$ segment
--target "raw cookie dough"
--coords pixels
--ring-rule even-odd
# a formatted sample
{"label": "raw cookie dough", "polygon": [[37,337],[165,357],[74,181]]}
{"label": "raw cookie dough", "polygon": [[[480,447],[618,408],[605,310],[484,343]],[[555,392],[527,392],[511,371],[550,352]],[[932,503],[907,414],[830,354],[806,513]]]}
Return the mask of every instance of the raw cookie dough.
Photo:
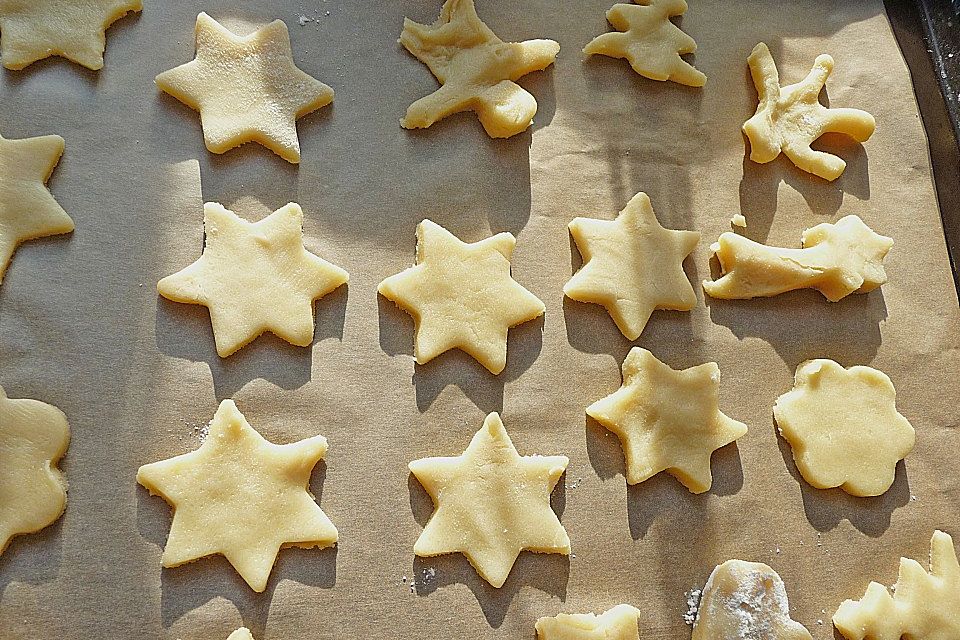
{"label": "raw cookie dough", "polygon": [[812,640],[812,636],[804,626],[790,618],[788,599],[783,581],[775,571],[765,564],[733,560],[728,560],[713,570],[703,591],[696,622],[692,634],[692,640],[727,640],[744,639],[767,640]]}
{"label": "raw cookie dough", "polygon": [[570,232],[584,261],[583,267],[564,285],[564,295],[582,302],[599,304],[605,307],[623,334],[630,340],[637,340],[654,309],[690,310],[696,305],[696,295],[682,268],[683,261],[694,249],[700,238],[699,232],[664,229],[657,220],[648,197],[642,192],[634,196],[613,221],[577,217],[569,225]]}
{"label": "raw cookie dough", "polygon": [[70,435],[68,423],[63,412],[51,405],[32,399],[9,399],[0,386],[0,555],[14,536],[38,531],[58,520],[66,505],[66,482],[57,464],[67,450]]}
{"label": "raw cookie dough", "polygon": [[299,205],[291,202],[257,223],[247,222],[217,203],[205,203],[204,208],[205,247],[201,257],[188,267],[159,281],[157,287],[159,294],[173,301],[208,306],[218,354],[227,357],[263,333],[268,331],[297,346],[309,346],[314,338],[313,301],[327,294],[348,281],[347,272],[309,252],[303,247],[302,232],[303,213]]}
{"label": "raw cookie dough", "polygon": [[778,429],[791,446],[798,469],[805,480],[817,489],[838,487],[855,496],[877,496],[887,491],[894,481],[896,464],[914,448],[915,432],[909,421],[896,411],[894,386],[885,373],[869,367],[857,366],[846,369],[830,359],[815,359],[803,363],[796,369],[794,389],[779,397],[773,410]]}
{"label": "raw cookie dough", "polygon": [[730,221],[732,225],[738,227],[745,228],[747,225],[746,219],[744,215],[739,213],[733,215]]}
{"label": "raw cookie dough", "polygon": [[105,29],[129,12],[142,11],[142,0],[0,0],[0,56],[5,67],[12,70],[19,70],[38,60],[55,55],[60,56],[93,70],[103,68],[103,55],[105,48]]}
{"label": "raw cookie dough", "polygon": [[637,4],[616,3],[606,14],[607,19],[618,32],[605,33],[595,38],[583,48],[583,52],[588,55],[597,54],[627,59],[636,73],[651,79],[662,81],[669,80],[686,85],[700,87],[706,83],[706,76],[681,58],[680,55],[696,52],[696,42],[672,22],[670,17],[682,15],[688,8],[685,0],[636,0]]}
{"label": "raw cookie dough", "polygon": [[930,572],[925,571],[919,562],[901,557],[898,580],[893,588],[893,597],[884,585],[871,581],[864,596],[860,601],[845,600],[833,616],[833,624],[847,640],[898,640],[903,637],[912,640],[955,640],[960,637],[960,568],[951,536],[936,530],[931,541]]}
{"label": "raw cookie dough", "polygon": [[818,56],[809,74],[801,82],[781,88],[777,68],[768,48],[761,41],[747,59],[758,94],[759,102],[756,114],[746,121],[742,128],[750,141],[751,150],[750,159],[758,163],[767,163],[775,159],[782,151],[798,168],[830,181],[840,177],[847,163],[835,155],[811,149],[810,145],[825,133],[843,133],[862,143],[870,138],[875,128],[875,121],[872,115],[859,109],[826,107],[819,102],[819,95],[834,65],[833,57],[825,54]]}
{"label": "raw cookie dough", "polygon": [[0,136],[0,282],[18,244],[24,241],[69,232],[74,229],[73,221],[55,200],[45,185],[64,150],[64,140],[57,134],[10,141]]}
{"label": "raw cookie dough", "polygon": [[713,298],[738,299],[772,296],[795,289],[810,288],[818,290],[829,300],[835,302],[852,293],[867,293],[887,282],[883,261],[893,244],[893,239],[875,233],[856,215],[848,215],[834,224],[824,223],[806,230],[802,236],[802,250],[767,246],[731,232],[724,232],[711,247],[720,264],[722,277],[714,281],[704,281],[703,288]]}
{"label": "raw cookie dough", "polygon": [[254,640],[251,632],[247,628],[243,627],[231,633],[227,640]]}
{"label": "raw cookie dough", "polygon": [[175,567],[212,554],[223,554],[254,591],[263,592],[279,550],[283,547],[322,548],[333,545],[339,539],[337,530],[309,493],[308,485],[313,468],[323,458],[327,448],[327,440],[319,435],[290,444],[278,445],[269,442],[251,427],[232,400],[223,400],[211,422],[206,439],[197,451],[140,467],[136,480],[153,494],[159,495],[174,508],[173,520],[162,560],[163,567]]}
{"label": "raw cookie dough", "polygon": [[437,21],[427,26],[405,18],[399,41],[408,51],[429,67],[442,86],[433,93],[412,103],[400,123],[406,129],[425,128],[453,113],[470,110],[475,112],[487,133],[493,138],[505,138],[527,130],[537,110],[536,98],[513,81],[531,72],[543,69],[552,64],[559,50],[558,42],[543,39],[505,43],[478,18],[473,0],[446,0]]}
{"label": "raw cookie dough", "polygon": [[720,373],[716,363],[708,363],[678,371],[661,362],[646,349],[633,347],[622,365],[623,383],[618,391],[588,406],[585,413],[618,436],[624,449],[627,483],[633,485],[644,481],[664,470],[674,476],[693,493],[703,493],[712,486],[710,459],[713,452],[743,436],[747,431],[746,425],[729,418],[718,409]]}
{"label": "raw cookie dough", "polygon": [[639,640],[639,629],[638,624],[639,610],[630,605],[620,604],[598,616],[592,613],[584,614],[560,614],[554,617],[540,617],[535,625],[538,640]]}
{"label": "raw cookie dough", "polygon": [[509,328],[543,315],[546,306],[539,299],[511,278],[510,259],[517,240],[512,234],[504,232],[474,243],[464,243],[444,228],[429,220],[424,220],[417,227],[416,265],[382,281],[378,288],[379,293],[399,306],[413,317],[415,323],[414,354],[417,364],[424,364],[448,350],[458,348],[475,358],[492,373],[498,374],[505,368],[507,353],[507,336]]}
{"label": "raw cookie dough", "polygon": [[156,76],[156,86],[200,113],[205,144],[209,151],[219,154],[250,141],[258,142],[291,163],[300,163],[300,150],[295,120],[332,102],[334,93],[330,87],[300,70],[293,61],[288,30],[284,22],[276,20],[247,36],[237,36],[204,13],[199,13],[196,25],[196,56],[194,60]]}
{"label": "raw cookie dough", "polygon": [[525,549],[542,553],[570,554],[570,540],[550,504],[550,494],[569,462],[567,456],[519,456],[498,414],[490,413],[465,451],[460,456],[425,458],[410,462],[409,469],[433,500],[435,510],[414,546],[414,554],[424,557],[453,553],[463,553],[482,578],[498,589],[504,584],[518,555]]}

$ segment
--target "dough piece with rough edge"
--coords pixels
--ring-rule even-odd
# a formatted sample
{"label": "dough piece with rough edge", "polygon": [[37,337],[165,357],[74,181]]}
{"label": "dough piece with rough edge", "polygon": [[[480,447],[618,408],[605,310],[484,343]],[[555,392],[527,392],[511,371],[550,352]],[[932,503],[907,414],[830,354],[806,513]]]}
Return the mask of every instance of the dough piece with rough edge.
{"label": "dough piece with rough edge", "polygon": [[309,492],[308,485],[313,468],[325,456],[328,441],[320,434],[291,444],[277,445],[269,442],[253,429],[232,400],[223,400],[209,425],[209,432],[201,447],[193,452],[139,467],[136,480],[154,495],[159,495],[174,508],[173,520],[162,558],[163,567],[174,567],[214,554],[222,554],[255,592],[264,590],[279,550],[284,547],[325,548],[337,542],[339,533]]}
{"label": "dough piece with rough edge", "polygon": [[56,521],[65,510],[67,485],[62,472],[56,467],[68,448],[70,433],[66,417],[59,408],[33,399],[9,399],[0,386],[0,555],[4,551],[13,536],[37,532]]}
{"label": "dough piece with rough edge", "polygon": [[406,129],[425,128],[454,113],[470,110],[475,112],[488,135],[495,138],[506,138],[522,132],[530,126],[537,109],[535,97],[514,82],[530,72],[541,70],[553,63],[560,48],[556,41],[541,39],[518,42],[503,42],[477,15],[473,0],[446,0],[437,21],[430,25],[424,25],[405,18],[399,41],[408,51],[427,66],[442,86],[437,90],[411,104],[399,124]]}
{"label": "dough piece with rough edge", "polygon": [[824,222],[803,232],[801,249],[780,248],[761,244],[732,232],[724,232],[711,247],[719,262],[722,276],[715,281],[703,281],[703,288],[710,297],[724,299],[744,299],[773,296],[792,290],[804,288],[816,289],[833,303],[852,293],[868,293],[888,281],[882,262],[894,243],[892,239],[875,233],[856,215],[848,215],[834,224]]}
{"label": "dough piece with rough edge", "polygon": [[878,370],[864,366],[855,366],[848,369],[829,359],[816,359],[802,363],[796,370],[794,388],[777,399],[773,411],[779,432],[790,445],[799,471],[805,480],[814,488],[840,488],[854,496],[877,496],[886,492],[894,482],[896,465],[914,448],[915,432],[909,421],[896,411],[894,387],[888,376]]}
{"label": "dough piece with rough edge", "polygon": [[200,113],[205,144],[209,151],[219,154],[250,141],[258,142],[291,163],[300,163],[300,148],[296,126],[296,119],[331,103],[334,96],[333,89],[300,70],[293,61],[287,25],[278,19],[246,36],[237,36],[205,13],[199,13],[196,25],[196,56],[194,60],[162,73],[155,78],[158,87]]}
{"label": "dough piece with rough edge", "polygon": [[0,58],[7,69],[20,70],[34,62],[54,55],[63,57],[92,70],[100,70],[104,65],[105,32],[108,27],[129,12],[142,11],[142,0],[0,0]]}
{"label": "dough piece with rough edge", "polygon": [[554,617],[540,617],[535,624],[538,640],[639,640],[638,609],[630,605],[620,604],[599,615],[591,613],[585,614],[560,614]]}
{"label": "dough piece with rough edge", "polygon": [[751,143],[750,160],[761,164],[771,162],[782,152],[800,169],[831,181],[843,174],[846,164],[840,157],[824,152],[811,149],[811,143],[826,133],[843,133],[862,143],[869,139],[875,130],[875,120],[872,115],[859,109],[826,107],[819,102],[819,95],[834,65],[833,57],[825,54],[818,56],[813,67],[805,79],[798,83],[781,88],[776,65],[765,43],[760,42],[747,59],[758,94],[759,103],[756,113],[741,127]]}
{"label": "dough piece with rough edge", "polygon": [[584,260],[583,266],[564,286],[564,294],[572,299],[605,307],[625,337],[633,341],[639,337],[654,309],[691,310],[696,304],[696,295],[682,267],[683,261],[694,249],[700,238],[699,232],[670,230],[662,227],[654,214],[649,198],[642,192],[634,196],[613,221],[577,217],[569,225],[570,232]]}
{"label": "dough piece with rough edge", "polygon": [[310,346],[314,330],[313,302],[347,282],[347,272],[309,252],[303,246],[303,212],[299,205],[291,202],[256,223],[247,222],[217,203],[205,203],[204,208],[205,246],[201,257],[188,267],[159,281],[157,287],[159,294],[176,302],[205,305],[209,309],[218,355],[227,357],[267,331],[297,346]]}
{"label": "dough piece with rough edge", "polygon": [[691,493],[702,493],[710,489],[712,482],[710,460],[713,452],[746,434],[747,426],[728,417],[719,410],[719,392],[720,372],[717,364],[712,362],[678,371],[661,362],[646,349],[633,347],[622,365],[623,384],[619,390],[587,407],[586,414],[619,437],[625,454],[626,480],[629,485],[638,484],[665,470],[678,479]]}
{"label": "dough piece with rough edge", "polygon": [[931,543],[929,574],[917,561],[901,557],[898,579],[891,594],[885,586],[872,581],[868,586],[865,595],[859,601],[845,600],[833,616],[833,623],[846,640],[899,640],[904,637],[913,640],[955,640],[960,637],[960,568],[951,536],[941,531],[935,531]]}
{"label": "dough piece with rough edge", "polygon": [[248,628],[243,627],[238,629],[232,633],[228,636],[227,640],[254,640],[252,634]]}
{"label": "dough piece with rough edge", "polygon": [[784,584],[779,575],[767,565],[739,560],[728,560],[713,570],[704,589],[691,640],[728,640],[739,639],[772,640],[812,640],[812,636],[804,626],[790,618],[788,598]]}
{"label": "dough piece with rough edge", "polygon": [[423,557],[462,552],[483,579],[498,589],[504,584],[520,551],[527,550],[542,553],[570,554],[570,540],[550,504],[551,492],[569,463],[567,456],[520,456],[506,431],[498,413],[490,413],[466,450],[459,456],[425,458],[410,462],[409,469],[433,500],[435,510],[414,546],[414,554]]}
{"label": "dough piece with rough edge", "polygon": [[506,365],[508,328],[536,318],[544,313],[545,307],[542,301],[511,278],[510,259],[517,240],[512,234],[504,232],[474,243],[465,243],[436,223],[425,219],[417,227],[416,265],[381,282],[377,291],[413,317],[415,323],[414,354],[417,364],[424,364],[450,349],[459,348],[477,360],[492,373],[499,374]]}
{"label": "dough piece with rough edge", "polygon": [[55,134],[31,138],[11,140],[0,137],[0,283],[17,246],[24,241],[73,231],[75,224],[55,200],[45,185],[62,155],[65,144],[63,138]]}
{"label": "dough piece with rough edge", "polygon": [[679,54],[688,54],[696,51],[695,40],[670,21],[670,17],[683,15],[688,8],[685,0],[636,0],[636,4],[617,3],[606,14],[607,20],[618,32],[605,33],[595,38],[583,48],[583,52],[588,55],[596,54],[627,59],[634,71],[647,78],[660,81],[670,80],[685,85],[697,87],[704,86],[706,79],[705,75],[681,58]]}

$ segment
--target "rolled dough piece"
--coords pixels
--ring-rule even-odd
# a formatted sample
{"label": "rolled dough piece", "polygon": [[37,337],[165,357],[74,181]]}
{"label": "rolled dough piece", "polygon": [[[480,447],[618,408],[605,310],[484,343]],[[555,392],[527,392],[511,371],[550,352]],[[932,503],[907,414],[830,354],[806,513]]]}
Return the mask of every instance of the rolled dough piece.
{"label": "rolled dough piece", "polygon": [[242,627],[231,633],[227,640],[254,640],[253,636],[249,629]]}
{"label": "rolled dough piece", "polygon": [[554,617],[541,617],[535,624],[538,640],[639,640],[639,628],[638,624],[639,610],[630,605],[620,604],[598,616],[592,613],[582,614],[560,614]]}

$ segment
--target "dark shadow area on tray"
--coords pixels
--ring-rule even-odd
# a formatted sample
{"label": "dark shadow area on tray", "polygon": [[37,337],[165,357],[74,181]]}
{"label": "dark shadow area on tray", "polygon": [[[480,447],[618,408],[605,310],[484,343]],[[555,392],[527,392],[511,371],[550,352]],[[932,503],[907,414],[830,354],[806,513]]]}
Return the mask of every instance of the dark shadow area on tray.
{"label": "dark shadow area on tray", "polygon": [[0,602],[8,585],[13,582],[36,585],[56,579],[59,575],[62,555],[62,527],[63,519],[61,515],[55,522],[35,533],[14,536],[0,557]]}

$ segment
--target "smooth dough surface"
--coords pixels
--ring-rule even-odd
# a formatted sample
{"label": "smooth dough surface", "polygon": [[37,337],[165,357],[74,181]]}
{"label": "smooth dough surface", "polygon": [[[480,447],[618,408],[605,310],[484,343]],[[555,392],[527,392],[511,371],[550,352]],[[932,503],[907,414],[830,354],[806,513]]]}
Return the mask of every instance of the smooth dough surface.
{"label": "smooth dough surface", "polygon": [[499,374],[506,365],[508,328],[539,317],[546,310],[543,302],[511,278],[510,259],[517,240],[513,235],[505,232],[474,243],[465,243],[438,224],[425,219],[417,227],[416,266],[383,280],[378,287],[379,293],[399,306],[413,317],[415,324],[414,353],[417,363],[424,364],[448,350],[458,348],[469,354],[494,374]]}
{"label": "smooth dough surface", "polygon": [[630,605],[620,604],[599,615],[591,613],[583,614],[560,614],[554,617],[542,617],[535,623],[538,640],[639,640],[638,609]]}
{"label": "smooth dough surface", "polygon": [[253,636],[249,629],[244,627],[238,629],[232,633],[228,636],[227,640],[254,640]]}
{"label": "smooth dough surface", "polygon": [[410,462],[409,469],[433,500],[435,510],[415,544],[414,554],[427,557],[451,553],[463,553],[483,579],[498,588],[504,584],[520,552],[525,549],[536,552],[570,554],[570,540],[550,504],[550,494],[569,463],[567,456],[520,456],[507,433],[498,413],[490,413],[466,450],[459,456],[426,458]]}
{"label": "smooth dough surface", "polygon": [[201,257],[188,267],[159,281],[157,287],[160,295],[177,302],[205,305],[209,309],[218,355],[227,357],[263,333],[268,331],[297,346],[309,346],[313,339],[314,325],[313,302],[348,281],[347,272],[309,252],[303,246],[303,212],[299,205],[291,202],[257,223],[247,222],[217,203],[205,203],[204,208],[205,246]]}
{"label": "smooth dough surface", "polygon": [[309,493],[308,485],[313,468],[323,458],[327,448],[327,440],[319,435],[290,444],[278,445],[269,442],[251,427],[232,400],[223,400],[210,424],[208,436],[197,451],[140,467],[136,480],[153,494],[159,495],[174,508],[173,520],[162,558],[163,567],[175,567],[212,554],[223,554],[254,591],[263,592],[279,550],[283,547],[322,548],[333,545],[339,539],[337,530]]}
{"label": "smooth dough surface", "polygon": [[805,480],[816,488],[838,487],[855,496],[877,496],[887,491],[894,481],[896,464],[914,448],[915,431],[906,418],[897,412],[895,404],[895,389],[888,376],[878,370],[863,365],[845,369],[833,360],[817,359],[802,363],[796,370],[794,389],[778,398],[773,410],[778,429],[791,446],[798,469]]}
{"label": "smooth dough surface", "polygon": [[238,36],[204,13],[199,13],[196,25],[196,56],[194,60],[156,76],[157,86],[200,113],[205,144],[208,150],[218,154],[250,141],[258,142],[293,164],[300,162],[300,149],[295,120],[332,102],[334,93],[330,87],[300,70],[293,61],[288,30],[284,22],[277,20],[246,36]]}
{"label": "smooth dough surface", "polygon": [[710,459],[714,451],[736,440],[747,432],[746,425],[729,418],[719,410],[719,391],[720,373],[717,363],[708,363],[678,371],[661,362],[646,349],[633,347],[622,365],[623,384],[619,390],[587,407],[586,414],[619,437],[624,451],[627,481],[630,485],[642,482],[662,471],[667,471],[693,493],[703,493],[712,486]]}
{"label": "smooth dough surface", "polygon": [[478,18],[473,0],[446,0],[437,21],[430,25],[424,25],[405,18],[399,41],[408,51],[426,65],[442,85],[439,89],[410,105],[400,123],[405,129],[425,128],[453,113],[470,110],[475,112],[488,135],[495,138],[509,137],[529,128],[537,109],[535,97],[514,82],[530,72],[544,69],[554,62],[560,45],[552,40],[539,39],[520,42],[504,42]]}

